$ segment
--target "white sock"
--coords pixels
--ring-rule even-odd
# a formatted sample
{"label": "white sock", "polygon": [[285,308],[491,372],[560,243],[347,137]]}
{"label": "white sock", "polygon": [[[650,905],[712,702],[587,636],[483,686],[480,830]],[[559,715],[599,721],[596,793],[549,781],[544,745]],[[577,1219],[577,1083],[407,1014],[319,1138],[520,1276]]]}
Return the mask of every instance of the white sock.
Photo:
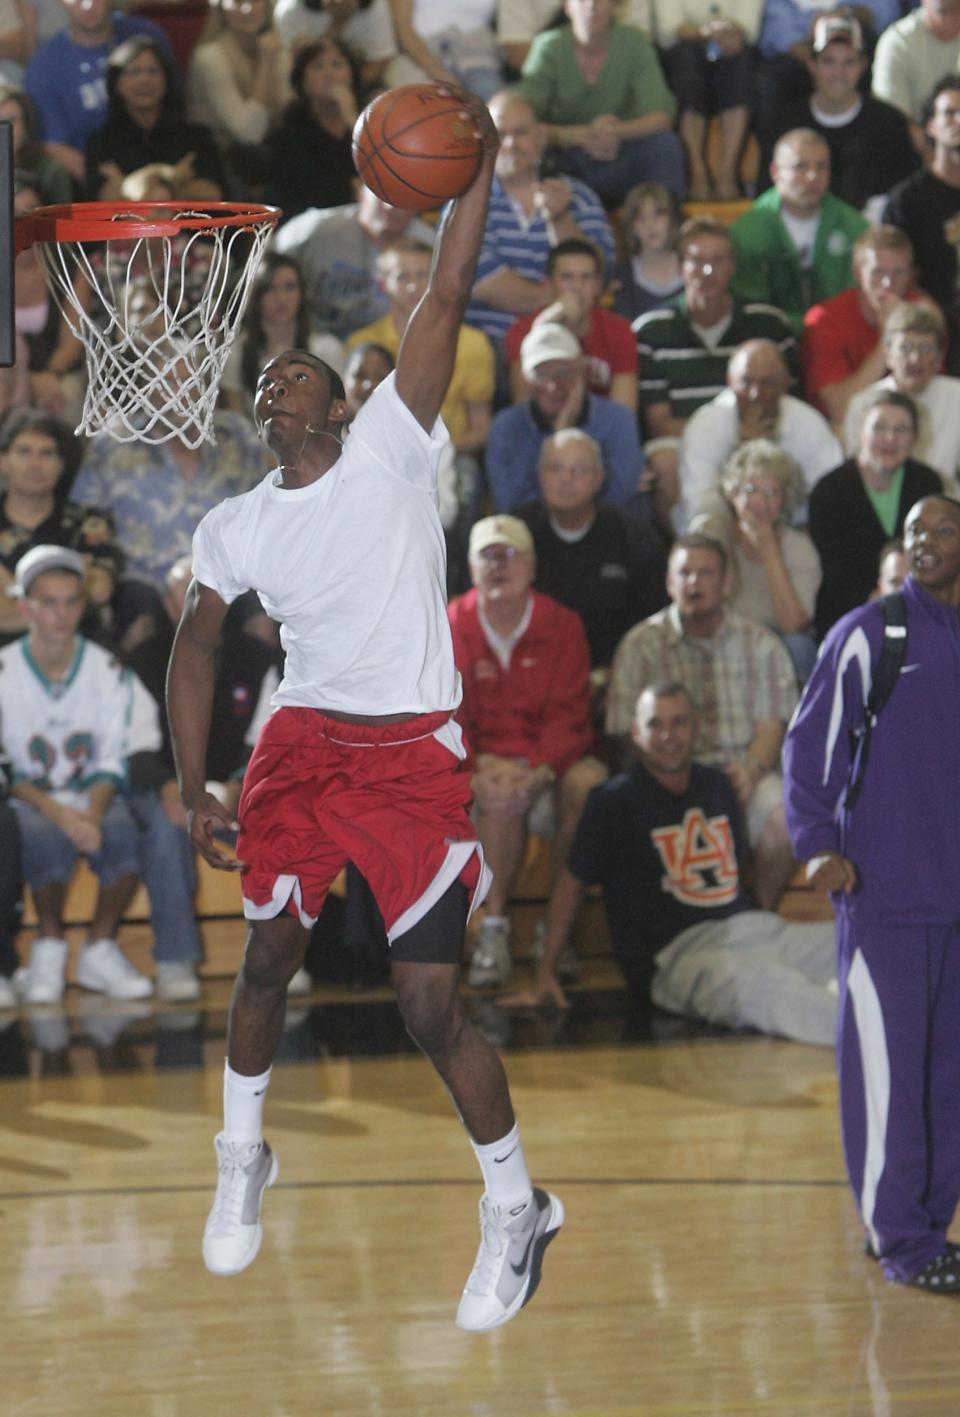
{"label": "white sock", "polygon": [[482,1145],[471,1141],[483,1174],[486,1192],[491,1201],[498,1206],[516,1204],[528,1198],[532,1192],[532,1186],[525,1160],[518,1127],[515,1123],[512,1130],[498,1142]]}
{"label": "white sock", "polygon": [[271,1068],[259,1076],[247,1076],[236,1073],[225,1061],[224,1082],[224,1133],[228,1142],[242,1145],[262,1140],[262,1118],[265,1094],[271,1074]]}

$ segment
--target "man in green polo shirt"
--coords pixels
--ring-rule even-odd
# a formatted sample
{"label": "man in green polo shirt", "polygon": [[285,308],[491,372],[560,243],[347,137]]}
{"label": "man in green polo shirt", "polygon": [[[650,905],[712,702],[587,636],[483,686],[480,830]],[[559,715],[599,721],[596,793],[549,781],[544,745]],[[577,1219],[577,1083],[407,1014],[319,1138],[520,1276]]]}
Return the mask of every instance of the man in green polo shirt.
{"label": "man in green polo shirt", "polygon": [[770,171],[774,186],[755,201],[751,209],[735,222],[731,228],[738,263],[731,289],[747,300],[765,300],[785,311],[799,336],[807,308],[853,286],[852,246],[869,224],[859,212],[830,193],[830,154],[825,141],[811,129],[795,129],[784,135],[776,145]]}

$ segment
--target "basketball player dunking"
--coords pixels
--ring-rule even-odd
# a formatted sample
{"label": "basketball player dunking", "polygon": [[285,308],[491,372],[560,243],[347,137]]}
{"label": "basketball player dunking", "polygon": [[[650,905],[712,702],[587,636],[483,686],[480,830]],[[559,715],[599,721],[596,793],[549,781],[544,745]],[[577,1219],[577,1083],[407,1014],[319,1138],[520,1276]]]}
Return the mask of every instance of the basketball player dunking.
{"label": "basketball player dunking", "polygon": [[[181,789],[194,845],[212,865],[241,871],[248,939],[230,1010],[223,1130],[215,1140],[220,1179],[202,1243],[205,1263],[214,1274],[236,1274],[258,1254],[262,1195],[277,1177],[277,1158],[261,1134],[264,1097],[284,1018],[287,982],[302,964],[309,931],[332,880],[351,858],[374,890],[391,942],[392,975],[405,1025],[443,1079],[468,1131],[483,1175],[480,1249],[460,1302],[456,1323],[468,1330],[487,1330],[511,1319],[533,1292],[544,1246],[564,1220],[560,1200],[531,1186],[501,1059],[464,1016],[458,991],[466,918],[485,893],[488,875],[468,814],[470,788],[459,731],[452,717],[461,696],[445,612],[444,544],[436,497],[436,465],[448,436],[439,418],[484,229],[498,139],[484,104],[464,93],[460,97],[485,148],[478,177],[449,211],[439,236],[428,290],[407,325],[395,372],[377,388],[353,423],[345,448],[337,436],[346,413],[342,383],[322,361],[298,350],[279,355],[262,370],[254,403],[258,426],[280,465],[251,492],[219,505],[198,526],[193,547],[193,577],[171,661],[167,694]],[[249,764],[239,807],[238,863],[218,850],[213,833],[236,824],[204,787],[215,650],[229,604],[251,586],[280,627],[287,663],[274,708]]]}

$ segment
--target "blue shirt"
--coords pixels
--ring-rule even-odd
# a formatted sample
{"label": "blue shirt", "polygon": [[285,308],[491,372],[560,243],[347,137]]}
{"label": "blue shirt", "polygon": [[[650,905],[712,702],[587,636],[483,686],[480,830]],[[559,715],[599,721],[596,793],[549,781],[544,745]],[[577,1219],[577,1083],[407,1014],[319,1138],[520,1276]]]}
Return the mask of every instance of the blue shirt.
{"label": "blue shirt", "polygon": [[175,64],[168,40],[160,27],[148,19],[115,12],[113,16],[113,34],[107,43],[92,48],[72,41],[66,28],[40,46],[27,66],[24,86],[37,107],[40,120],[40,136],[44,141],[58,143],[83,151],[89,136],[104,123],[107,113],[106,69],[109,55],[117,45],[134,35],[146,34],[157,40],[174,68]]}
{"label": "blue shirt", "polygon": [[[485,460],[487,477],[496,512],[508,512],[539,496],[537,469],[541,447],[551,430],[544,427],[535,419],[531,403],[527,401],[503,409],[493,419]],[[600,444],[606,477],[599,496],[604,502],[622,506],[634,501],[643,464],[643,456],[634,415],[623,406],[599,396],[589,395],[586,406],[586,418],[577,426]]]}
{"label": "blue shirt", "polygon": [[[495,177],[491,191],[489,211],[475,277],[476,285],[507,268],[531,282],[545,279],[547,259],[552,246],[545,218],[538,209],[529,220],[505,192]],[[583,236],[595,243],[603,253],[607,272],[612,271],[615,258],[614,236],[600,200],[585,183],[573,178],[566,178],[572,190],[571,213]],[[496,309],[480,301],[470,300],[464,320],[493,338],[502,339],[516,317],[514,313]]]}

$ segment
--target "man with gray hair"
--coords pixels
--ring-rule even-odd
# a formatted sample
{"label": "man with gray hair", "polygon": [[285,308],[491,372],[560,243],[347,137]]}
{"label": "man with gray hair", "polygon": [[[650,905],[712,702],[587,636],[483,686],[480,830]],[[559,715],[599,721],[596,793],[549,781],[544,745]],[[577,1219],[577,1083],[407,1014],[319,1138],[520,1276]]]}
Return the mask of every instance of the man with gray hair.
{"label": "man with gray hair", "polygon": [[821,414],[801,400],[788,394],[789,370],[777,346],[768,340],[750,340],[740,346],[729,360],[726,389],[692,415],[683,432],[680,447],[680,500],[674,517],[679,530],[687,529],[693,516],[714,509],[722,468],[739,445],[757,438],[767,438],[775,442],[799,464],[808,493],[820,477],[843,461],[842,446]]}
{"label": "man with gray hair", "polygon": [[592,666],[591,679],[596,693],[604,687],[616,646],[629,628],[664,605],[665,547],[659,534],[649,525],[598,499],[605,476],[599,443],[580,428],[564,429],[548,437],[542,445],[538,467],[539,497],[516,510],[532,534],[536,563],[535,588],[578,613],[584,624]]}
{"label": "man with gray hair", "polygon": [[474,759],[473,789],[477,832],[493,876],[478,940],[467,977],[472,986],[500,986],[511,972],[510,927],[507,910],[511,887],[522,864],[528,831],[553,837],[556,869],[563,863],[588,791],[606,776],[606,768],[591,755],[594,737],[590,722],[589,652],[582,624],[575,613],[532,588],[535,570],[533,540],[525,524],[515,517],[501,515],[483,518],[471,530],[469,557],[473,589],[449,605],[455,662],[462,679],[463,695],[457,716]]}

